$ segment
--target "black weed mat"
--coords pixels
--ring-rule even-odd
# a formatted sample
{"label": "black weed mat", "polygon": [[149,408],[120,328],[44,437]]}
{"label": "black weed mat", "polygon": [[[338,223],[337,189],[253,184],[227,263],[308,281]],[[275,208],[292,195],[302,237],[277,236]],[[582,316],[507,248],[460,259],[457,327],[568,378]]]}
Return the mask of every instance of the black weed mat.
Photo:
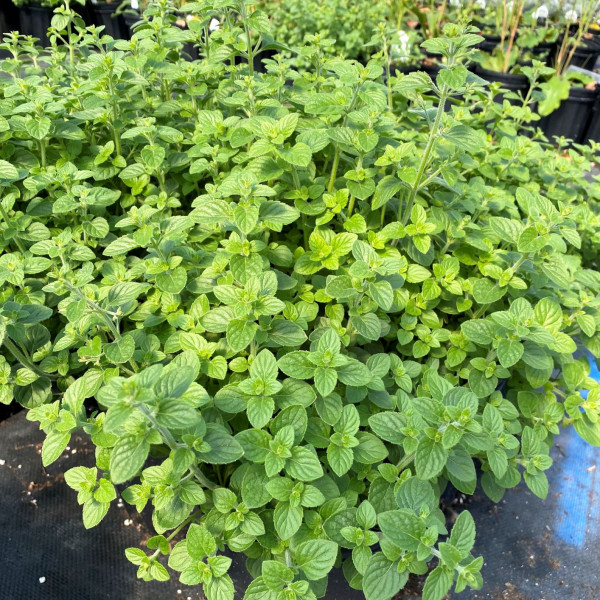
{"label": "black weed mat", "polygon": [[[84,529],[75,493],[67,487],[62,474],[73,465],[91,466],[94,462],[93,447],[84,436],[76,435],[62,457],[48,469],[42,468],[39,454],[43,435],[21,412],[0,424],[0,600],[204,600],[198,589],[185,588],[175,580],[163,583],[146,583],[135,580],[135,566],[128,564],[123,554],[125,547],[138,546],[152,534],[147,522],[127,505],[113,506],[102,523],[90,531]],[[521,486],[507,493],[504,500],[496,507],[479,494],[467,501],[476,521],[478,532],[476,552],[485,555],[484,590],[452,596],[454,600],[600,600],[600,505],[597,500],[600,489],[600,474],[596,471],[600,449],[589,447],[570,431],[561,435],[553,452],[555,464],[550,472],[550,495],[544,503]],[[363,595],[348,588],[337,571],[332,578],[327,600],[361,600]],[[413,581],[397,600],[415,600],[420,598],[420,582]],[[243,590],[248,577],[241,563],[235,566],[232,576]],[[447,511],[460,510],[460,500]]]}

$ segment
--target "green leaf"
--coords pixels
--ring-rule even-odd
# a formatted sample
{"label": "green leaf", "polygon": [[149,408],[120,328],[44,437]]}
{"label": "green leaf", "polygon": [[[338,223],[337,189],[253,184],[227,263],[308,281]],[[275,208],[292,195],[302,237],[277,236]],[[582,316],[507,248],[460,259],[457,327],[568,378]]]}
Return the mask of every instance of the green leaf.
{"label": "green leaf", "polygon": [[174,294],[180,293],[184,288],[187,282],[187,270],[181,266],[172,270],[159,273],[156,277],[156,286],[162,291]]}
{"label": "green leaf", "polygon": [[282,540],[288,540],[297,532],[301,525],[303,513],[302,508],[294,506],[291,506],[289,502],[278,502],[273,514],[273,520],[276,532]]}
{"label": "green leaf", "polygon": [[310,352],[302,351],[298,351],[294,352],[290,352],[278,360],[278,365],[282,372],[291,377],[298,379],[308,379],[313,377],[316,369],[315,365],[308,358]]}
{"label": "green leaf", "polygon": [[57,460],[65,449],[69,442],[71,437],[71,433],[65,432],[53,431],[48,434],[43,443],[41,452],[42,462],[45,467]]}
{"label": "green leaf", "polygon": [[204,525],[192,523],[189,528],[186,535],[186,549],[191,558],[195,560],[200,560],[212,554],[216,551],[216,543],[213,535],[208,531]]}
{"label": "green leaf", "polygon": [[451,544],[459,550],[463,556],[468,556],[472,549],[475,541],[475,524],[472,516],[466,509],[460,513],[453,526],[449,540]]}
{"label": "green leaf", "polygon": [[441,443],[436,442],[427,437],[423,437],[418,444],[415,457],[415,465],[417,476],[421,479],[431,479],[439,475],[446,463],[448,457],[448,453]]}
{"label": "green leaf", "polygon": [[548,81],[543,83],[541,87],[544,96],[543,100],[539,103],[538,111],[541,116],[547,116],[558,108],[563,100],[567,99],[570,91],[570,81],[565,77],[553,76]]}
{"label": "green leaf", "polygon": [[524,472],[524,478],[525,482],[530,490],[537,496],[543,500],[547,497],[549,489],[547,476],[541,471],[537,471],[534,473]]}
{"label": "green leaf", "polygon": [[51,120],[47,117],[43,117],[41,118],[30,118],[26,121],[25,126],[27,133],[32,137],[37,140],[43,140],[47,136],[50,131],[52,124]]}
{"label": "green leaf", "polygon": [[377,185],[372,200],[372,210],[376,210],[380,208],[384,205],[402,189],[403,185],[395,176],[387,175],[381,179]]}
{"label": "green leaf", "polygon": [[366,568],[363,578],[363,589],[366,600],[391,600],[404,586],[408,579],[408,571],[399,574],[396,563],[388,560],[380,551],[372,556]]}
{"label": "green leaf", "polygon": [[19,178],[19,174],[17,168],[10,163],[4,160],[0,160],[0,180],[7,180],[11,181],[15,180]]}
{"label": "green leaf", "polygon": [[254,322],[250,322],[243,319],[233,319],[227,326],[227,343],[234,352],[239,352],[246,348],[251,343],[255,336],[259,326]]}
{"label": "green leaf", "polygon": [[381,335],[381,325],[377,316],[371,312],[364,315],[351,317],[351,325],[355,328],[357,332],[368,340],[377,340]]}
{"label": "green leaf", "polygon": [[334,541],[322,540],[309,540],[299,545],[296,550],[295,557],[296,563],[308,580],[315,581],[321,579],[326,576],[333,567],[338,553],[338,546]]}
{"label": "green leaf", "polygon": [[450,130],[443,134],[443,137],[455,145],[463,150],[474,153],[478,152],[480,150],[482,143],[481,137],[475,129],[463,124],[459,124],[452,127]]}
{"label": "green leaf", "polygon": [[481,279],[476,279],[473,285],[473,297],[478,304],[484,305],[494,303],[504,296],[506,290],[500,287],[495,283],[485,278],[479,278]]}
{"label": "green leaf", "polygon": [[200,460],[209,464],[228,464],[234,462],[243,456],[244,452],[239,442],[224,430],[222,426],[210,423],[207,426],[207,431],[203,440],[210,448],[210,450],[203,450],[196,452]]}
{"label": "green leaf", "polygon": [[294,576],[294,571],[283,564],[279,562],[271,560],[267,560],[262,563],[262,578],[267,588],[272,591],[279,591],[283,589],[285,585],[293,580]]}
{"label": "green leaf", "polygon": [[145,146],[141,151],[141,157],[143,161],[148,167],[152,169],[156,169],[161,166],[165,158],[165,149],[161,146]]}
{"label": "green leaf", "polygon": [[350,469],[354,460],[354,452],[349,448],[345,448],[337,446],[333,444],[329,444],[327,448],[327,454],[328,462],[330,467],[336,475],[341,476],[347,473]]}
{"label": "green leaf", "polygon": [[442,600],[451,587],[453,582],[453,572],[442,566],[435,568],[428,576],[423,589],[423,600]]}
{"label": "green leaf", "polygon": [[506,368],[512,367],[514,365],[519,362],[524,352],[524,347],[522,343],[518,341],[507,339],[501,339],[498,345],[497,352],[498,358],[501,365]]}
{"label": "green leaf", "polygon": [[287,149],[282,149],[278,151],[279,156],[286,162],[293,165],[301,167],[307,167],[310,163],[312,155],[312,152],[309,146],[301,142],[299,142],[291,148]]}
{"label": "green leaf", "polygon": [[100,523],[100,522],[107,513],[110,507],[110,503],[106,502],[100,502],[92,498],[92,499],[86,501],[83,507],[83,523],[85,528],[88,529],[93,527]]}
{"label": "green leaf", "polygon": [[404,509],[399,509],[382,513],[378,515],[378,521],[382,532],[391,542],[400,548],[407,551],[416,551],[419,546],[421,537],[424,533],[426,528],[425,522],[414,514],[414,512]]}
{"label": "green leaf", "polygon": [[124,363],[132,358],[135,350],[135,341],[131,335],[125,335],[104,347],[104,352],[108,360],[113,363],[118,364]]}
{"label": "green leaf", "polygon": [[300,481],[310,482],[320,478],[323,474],[322,467],[318,457],[306,447],[296,447],[292,449],[292,456],[287,460],[286,467],[286,472],[292,477]]}
{"label": "green leaf", "polygon": [[147,458],[149,452],[150,446],[146,440],[135,435],[126,435],[118,439],[110,455],[110,469],[111,479],[113,483],[118,484],[123,483],[133,478],[142,468]]}
{"label": "green leaf", "polygon": [[337,373],[335,369],[329,368],[317,367],[314,374],[315,388],[322,396],[327,396],[331,394],[335,388],[337,381]]}

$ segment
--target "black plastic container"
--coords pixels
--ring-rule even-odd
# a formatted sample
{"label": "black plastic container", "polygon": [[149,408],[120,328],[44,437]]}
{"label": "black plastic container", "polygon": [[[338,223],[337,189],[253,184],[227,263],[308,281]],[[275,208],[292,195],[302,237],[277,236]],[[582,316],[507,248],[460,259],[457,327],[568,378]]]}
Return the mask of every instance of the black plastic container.
{"label": "black plastic container", "polygon": [[480,50],[487,52],[492,52],[496,47],[500,45],[501,40],[501,36],[497,35],[487,34],[482,34],[483,41],[479,43],[476,47]]}
{"label": "black plastic container", "polygon": [[12,31],[18,30],[20,25],[19,20],[19,11],[11,1],[3,2],[0,8],[0,36],[2,39],[4,35]]}
{"label": "black plastic container", "polygon": [[141,18],[140,14],[131,9],[131,10],[124,12],[122,16],[128,32],[128,39],[134,32],[134,26],[139,22]]}
{"label": "black plastic container", "polygon": [[557,110],[539,121],[539,126],[550,140],[554,136],[563,136],[570,139],[575,143],[584,143],[594,113],[594,107],[599,95],[598,88],[592,90],[581,87],[571,87],[568,98],[562,102]]}
{"label": "black plastic container", "polygon": [[600,142],[600,93],[595,103],[593,112],[588,125],[588,128],[584,136],[584,141],[592,140],[590,141]]}
{"label": "black plastic container", "polygon": [[600,41],[595,37],[588,39],[584,39],[580,45],[576,49],[570,61],[570,65],[587,69],[592,71],[600,55]]}
{"label": "black plastic container", "polygon": [[[20,29],[19,12],[12,2],[3,2],[0,8],[0,41],[3,41],[5,35],[13,31],[17,31]],[[5,50],[0,50],[0,61],[10,56],[10,52]]]}
{"label": "black plastic container", "polygon": [[53,14],[53,9],[48,7],[44,7],[37,5],[29,5],[20,7],[19,18],[20,16],[20,33],[33,36],[39,39],[41,45],[46,46],[50,43],[47,36],[48,27],[50,27]]}
{"label": "black plastic container", "polygon": [[122,15],[115,14],[119,5],[118,1],[110,3],[94,4],[90,6],[93,17],[94,24],[105,27],[104,32],[115,39],[129,39],[130,35],[129,29]]}
{"label": "black plastic container", "polygon": [[[475,74],[489,82],[500,82],[503,90],[517,93],[520,92],[524,96],[527,92],[530,86],[529,81],[525,75],[518,74],[498,72],[485,69],[479,66],[475,67]],[[498,102],[502,102],[504,93],[501,93],[494,99]]]}
{"label": "black plastic container", "polygon": [[427,73],[434,81],[440,71],[442,67],[436,63],[427,64],[429,63],[421,63],[417,68],[418,71],[422,71]]}
{"label": "black plastic container", "polygon": [[542,42],[536,46],[531,49],[531,52],[534,57],[539,60],[540,59],[545,58],[548,64],[552,64],[554,62],[558,48],[556,40],[553,42]]}
{"label": "black plastic container", "polygon": [[[184,45],[182,50],[186,58],[193,60],[197,60],[199,58],[198,49],[195,47],[193,42],[186,42]],[[187,14],[178,12],[176,25],[183,30],[187,30]]]}

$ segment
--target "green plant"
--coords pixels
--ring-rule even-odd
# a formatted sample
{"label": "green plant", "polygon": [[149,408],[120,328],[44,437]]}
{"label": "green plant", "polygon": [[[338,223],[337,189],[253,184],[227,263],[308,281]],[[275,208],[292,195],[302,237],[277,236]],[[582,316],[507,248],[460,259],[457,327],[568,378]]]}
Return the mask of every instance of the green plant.
{"label": "green plant", "polygon": [[316,35],[321,43],[321,50],[326,57],[338,56],[350,59],[368,60],[364,52],[364,44],[370,40],[379,25],[387,19],[390,10],[386,2],[359,3],[348,0],[331,0],[325,3],[318,0],[262,0],[256,4],[271,18],[273,25],[273,36],[294,50],[292,57],[296,65],[305,66],[312,63],[303,56],[301,48]]}
{"label": "green plant", "polygon": [[540,103],[539,111],[541,115],[547,115],[557,109],[562,101],[568,98],[571,86],[586,84],[592,81],[590,77],[568,70],[576,50],[581,47],[592,25],[597,19],[597,13],[600,8],[599,0],[593,0],[589,2],[575,2],[571,8],[562,13],[562,24],[563,32],[558,44],[558,50],[554,64],[555,73],[547,79],[541,87],[544,96]]}
{"label": "green plant", "polygon": [[[324,595],[329,569],[341,563],[347,580],[370,600],[389,600],[413,573],[429,573],[423,599],[440,600],[450,588],[480,587],[482,559],[473,557],[474,523],[465,510],[448,533],[438,500],[449,482],[464,493],[474,492],[479,466],[483,489],[495,501],[522,479],[540,498],[547,494],[548,453],[560,425],[572,424],[591,443],[600,444],[598,384],[589,379],[587,358],[577,348],[600,355],[597,266],[586,252],[600,237],[600,218],[584,197],[600,191],[582,180],[589,158],[571,150],[568,158],[518,132],[532,107],[500,107],[463,65],[480,36],[453,24],[423,46],[447,61],[435,82],[420,72],[382,82],[383,59],[367,63],[324,58],[316,41],[304,51],[316,67],[297,72],[276,57],[263,75],[253,72],[253,56],[271,30],[267,19],[244,2],[194,3],[189,32],[177,28],[171,3],[153,2],[131,41],[112,41],[68,15],[54,22],[49,49],[41,51],[15,35],[8,36],[0,115],[0,226],[1,402],[17,399],[46,433],[41,456],[46,466],[60,456],[76,430],[87,433],[97,448],[95,468],[74,467],[64,477],[77,492],[86,528],[103,520],[118,492],[140,511],[150,506],[157,535],[126,554],[144,580],[169,578],[164,559],[186,585],[201,585],[208,600],[232,600],[234,591],[225,550],[245,554],[252,581],[245,600],[312,599]],[[184,62],[182,46],[194,41],[201,59]],[[207,31],[215,11],[220,11],[222,27]]]}

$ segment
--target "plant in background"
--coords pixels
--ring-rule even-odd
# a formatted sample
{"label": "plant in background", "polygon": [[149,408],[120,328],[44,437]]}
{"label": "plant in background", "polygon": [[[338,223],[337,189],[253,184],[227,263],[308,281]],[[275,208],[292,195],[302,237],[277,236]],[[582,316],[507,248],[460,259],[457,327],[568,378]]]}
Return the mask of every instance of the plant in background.
{"label": "plant in background", "polygon": [[300,50],[307,42],[312,45],[313,36],[317,35],[321,43],[321,50],[328,58],[336,55],[349,59],[368,60],[368,56],[364,54],[364,44],[372,38],[380,23],[385,22],[390,12],[386,2],[358,3],[347,0],[331,0],[324,3],[319,0],[262,0],[256,4],[265,15],[269,16],[273,24],[273,37],[295,51],[291,56],[294,64],[303,67],[311,64],[310,60],[304,57]]}
{"label": "plant in background", "polygon": [[[480,468],[482,489],[495,501],[522,480],[541,498],[548,493],[549,451],[560,426],[572,424],[587,441],[600,445],[598,384],[590,379],[586,351],[600,357],[599,308],[600,278],[594,256],[600,232],[597,204],[600,186],[583,182],[593,150],[563,156],[519,132],[532,106],[498,105],[464,65],[481,39],[472,29],[450,23],[423,47],[446,62],[434,81],[424,72],[383,80],[385,61],[380,56],[365,64],[325,56],[319,37],[310,38],[302,54],[315,66],[294,71],[277,57],[263,74],[253,72],[252,58],[270,32],[269,21],[248,2],[194,3],[189,33],[177,28],[170,1],[153,2],[131,41],[114,41],[57,9],[52,35],[70,42],[41,51],[14,35],[1,48],[11,51],[0,109],[0,278],[1,402],[18,401],[46,433],[41,457],[45,466],[59,458],[76,430],[88,434],[97,448],[95,466],[70,468],[64,479],[78,494],[86,528],[103,520],[118,492],[139,511],[151,510],[156,536],[125,553],[143,580],[166,580],[173,571],[185,585],[200,585],[207,600],[233,600],[229,552],[244,554],[252,578],[245,600],[312,600],[325,594],[328,573],[336,564],[368,600],[389,600],[405,585],[410,573],[427,574],[423,599],[440,600],[451,589],[480,588],[483,559],[472,555],[476,529],[467,510],[448,529],[438,501],[448,484],[473,494]],[[183,61],[183,46],[194,35],[201,59]],[[208,25],[218,9],[222,26],[211,32]]]}
{"label": "plant in background", "polygon": [[520,54],[517,42],[517,35],[521,21],[525,4],[525,0],[520,0],[508,1],[504,0],[496,4],[496,13],[498,21],[498,25],[499,41],[497,46],[489,52],[482,52],[479,61],[484,68],[497,72],[506,73],[513,69],[517,64],[517,60]]}
{"label": "plant in background", "polygon": [[540,101],[539,110],[540,115],[548,115],[559,107],[561,102],[568,98],[571,85],[584,85],[591,82],[591,78],[575,71],[570,71],[569,67],[576,51],[582,44],[592,25],[597,19],[597,14],[600,7],[600,2],[594,0],[589,2],[577,3],[569,7],[565,7],[566,11],[563,15],[563,31],[558,43],[558,49],[554,65],[555,73],[541,87],[545,97]]}

